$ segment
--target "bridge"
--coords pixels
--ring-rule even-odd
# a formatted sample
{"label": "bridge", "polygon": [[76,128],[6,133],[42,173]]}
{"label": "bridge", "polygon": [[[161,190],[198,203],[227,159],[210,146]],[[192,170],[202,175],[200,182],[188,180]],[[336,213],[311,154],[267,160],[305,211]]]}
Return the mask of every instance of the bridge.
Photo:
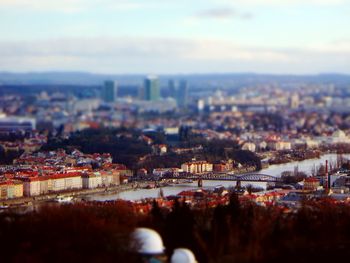
{"label": "bridge", "polygon": [[236,174],[218,173],[220,174],[210,173],[200,174],[184,173],[181,173],[177,174],[170,174],[162,176],[160,179],[180,179],[198,181],[198,185],[201,186],[203,180],[220,181],[236,181],[238,186],[242,182],[265,182],[276,183],[281,181],[281,179],[270,175],[264,174],[254,173]]}
{"label": "bridge", "polygon": [[164,179],[178,179],[199,180],[203,180],[226,181],[231,181],[252,182],[280,182],[280,178],[265,174],[254,173],[238,174],[226,174],[228,173],[218,174],[211,173],[201,174],[180,173],[178,174],[173,174],[165,175],[161,178]]}

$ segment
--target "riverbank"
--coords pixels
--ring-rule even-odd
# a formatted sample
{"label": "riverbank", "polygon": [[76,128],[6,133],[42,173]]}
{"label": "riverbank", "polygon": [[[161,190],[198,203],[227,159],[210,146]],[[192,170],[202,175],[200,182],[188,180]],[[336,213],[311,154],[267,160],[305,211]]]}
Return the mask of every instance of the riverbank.
{"label": "riverbank", "polygon": [[328,149],[321,149],[323,148],[313,150],[303,151],[292,150],[288,151],[276,152],[270,152],[266,154],[269,160],[269,162],[268,160],[269,165],[274,165],[285,164],[293,162],[299,162],[318,158],[318,159],[325,155],[329,154],[336,155],[349,155],[350,153],[350,149],[346,149],[340,148],[334,147],[336,148]]}
{"label": "riverbank", "polygon": [[135,183],[130,183],[111,187],[105,188],[85,189],[68,191],[60,192],[56,192],[38,196],[28,197],[15,198],[11,199],[0,200],[0,206],[5,207],[28,206],[43,202],[54,201],[58,196],[63,197],[74,197],[74,199],[83,200],[85,196],[88,196],[96,194],[117,194],[124,191],[129,191],[135,189],[141,188],[142,187],[146,187],[146,183],[142,184],[138,184],[135,188]]}
{"label": "riverbank", "polygon": [[[28,206],[43,202],[54,201],[59,196],[65,197],[72,196],[77,200],[113,200],[117,199],[134,200],[150,197],[157,197],[159,194],[159,188],[150,187],[151,182],[135,182],[107,188],[86,189],[62,192],[57,192],[45,195],[33,197],[26,197],[14,199],[0,200],[0,206]],[[329,163],[337,161],[337,153],[328,153],[320,155],[320,158],[315,158],[299,161],[293,161],[282,164],[274,164],[257,172],[274,176],[279,177],[283,171],[294,171],[297,166],[298,171],[302,171],[311,176],[311,170],[328,160]],[[184,190],[194,189],[198,187],[196,182],[191,183],[185,183],[174,185],[162,185],[162,191],[164,191],[164,195],[175,195]],[[226,187],[235,187],[235,182],[219,181],[204,181],[204,187],[214,187],[218,185],[222,185]],[[254,186],[265,187],[265,185],[256,183]],[[350,158],[350,154],[344,154],[343,158]]]}
{"label": "riverbank", "polygon": [[319,150],[312,150],[304,151],[306,150],[300,151],[295,150],[291,150],[289,151],[275,152],[271,158],[270,157],[269,163],[270,165],[283,164],[291,162],[302,161],[311,159],[320,158],[323,153]]}
{"label": "riverbank", "polygon": [[[272,165],[257,172],[258,173],[265,174],[277,177],[280,177],[282,172],[287,171],[295,171],[296,168],[299,172],[303,172],[312,177],[312,171],[321,165],[327,160],[331,163],[337,162],[337,154],[333,153],[328,153],[320,156],[320,158],[316,158],[300,161],[295,161],[283,164]],[[158,187],[154,189],[139,189],[135,191],[124,191],[119,194],[107,195],[97,195],[90,196],[89,200],[102,201],[106,201],[119,199],[128,200],[139,200],[147,198],[158,198],[160,191]],[[175,185],[170,185],[166,187],[162,187],[162,191],[165,196],[177,195],[178,193],[198,188],[197,182],[190,183]],[[228,188],[236,186],[236,182],[230,181],[217,181],[203,180],[203,189],[212,188],[220,185]],[[267,183],[261,182],[242,182],[241,186],[253,185],[251,186],[267,189]],[[343,157],[350,160],[350,154],[344,154]]]}

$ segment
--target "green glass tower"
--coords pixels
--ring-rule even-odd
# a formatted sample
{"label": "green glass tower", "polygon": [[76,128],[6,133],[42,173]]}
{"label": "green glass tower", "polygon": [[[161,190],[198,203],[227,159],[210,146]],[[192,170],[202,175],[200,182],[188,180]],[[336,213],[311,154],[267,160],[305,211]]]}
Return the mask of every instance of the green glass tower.
{"label": "green glass tower", "polygon": [[145,100],[150,101],[156,101],[160,99],[160,92],[159,81],[158,77],[154,76],[149,76],[145,79],[144,84],[145,93],[144,91]]}
{"label": "green glass tower", "polygon": [[177,94],[176,98],[178,107],[182,108],[187,107],[188,101],[188,85],[186,80],[182,80],[181,82],[180,80],[180,84],[177,90]]}
{"label": "green glass tower", "polygon": [[115,102],[117,95],[117,82],[109,80],[107,81],[105,81],[101,91],[101,97],[103,101],[108,102]]}

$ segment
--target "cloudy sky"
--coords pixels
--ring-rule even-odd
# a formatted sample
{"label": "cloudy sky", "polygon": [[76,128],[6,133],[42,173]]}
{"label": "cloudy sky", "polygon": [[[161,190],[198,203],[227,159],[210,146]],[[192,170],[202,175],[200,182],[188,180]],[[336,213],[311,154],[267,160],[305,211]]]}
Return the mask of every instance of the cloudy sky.
{"label": "cloudy sky", "polygon": [[0,71],[26,72],[31,71],[87,71],[99,73],[180,73],[239,72],[311,74],[329,72],[350,73],[350,0],[0,0]]}

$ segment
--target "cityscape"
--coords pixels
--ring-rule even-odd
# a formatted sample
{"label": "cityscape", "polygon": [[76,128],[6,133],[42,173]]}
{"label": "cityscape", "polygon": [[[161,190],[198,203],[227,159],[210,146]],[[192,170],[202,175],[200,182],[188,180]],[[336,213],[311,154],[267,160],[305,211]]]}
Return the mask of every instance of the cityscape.
{"label": "cityscape", "polygon": [[350,84],[349,1],[227,1],[206,0],[201,3],[127,0],[117,1],[104,0],[68,1],[0,1],[0,107],[0,262],[168,262],[172,263],[251,262],[344,262],[350,255]]}

